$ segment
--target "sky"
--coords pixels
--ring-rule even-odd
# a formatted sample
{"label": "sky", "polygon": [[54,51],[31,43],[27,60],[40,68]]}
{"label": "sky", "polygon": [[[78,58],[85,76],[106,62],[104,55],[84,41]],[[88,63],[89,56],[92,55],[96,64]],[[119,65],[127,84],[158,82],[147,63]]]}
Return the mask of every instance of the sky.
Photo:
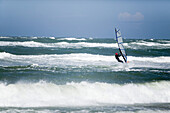
{"label": "sky", "polygon": [[0,0],[0,36],[43,36],[52,37],[50,36],[59,37],[81,37],[106,38],[110,38],[115,37],[114,29],[118,28],[122,31],[122,36],[126,38],[162,38],[170,39],[170,0]]}

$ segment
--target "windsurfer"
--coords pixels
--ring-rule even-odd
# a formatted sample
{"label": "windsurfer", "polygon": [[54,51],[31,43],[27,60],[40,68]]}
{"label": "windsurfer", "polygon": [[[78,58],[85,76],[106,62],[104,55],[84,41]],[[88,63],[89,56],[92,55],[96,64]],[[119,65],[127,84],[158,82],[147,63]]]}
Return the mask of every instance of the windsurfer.
{"label": "windsurfer", "polygon": [[115,53],[115,58],[116,58],[118,62],[122,62],[123,64],[123,61],[118,58],[121,56],[121,55],[117,53]]}

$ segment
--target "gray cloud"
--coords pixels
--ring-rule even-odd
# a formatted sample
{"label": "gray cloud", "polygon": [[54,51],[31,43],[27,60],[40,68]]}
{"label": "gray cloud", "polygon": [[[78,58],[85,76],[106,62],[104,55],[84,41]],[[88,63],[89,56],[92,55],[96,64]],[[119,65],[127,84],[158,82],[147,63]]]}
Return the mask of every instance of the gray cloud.
{"label": "gray cloud", "polygon": [[118,19],[121,21],[142,21],[144,19],[144,15],[139,12],[136,12],[134,15],[127,12],[123,12],[125,13],[121,13],[118,15]]}

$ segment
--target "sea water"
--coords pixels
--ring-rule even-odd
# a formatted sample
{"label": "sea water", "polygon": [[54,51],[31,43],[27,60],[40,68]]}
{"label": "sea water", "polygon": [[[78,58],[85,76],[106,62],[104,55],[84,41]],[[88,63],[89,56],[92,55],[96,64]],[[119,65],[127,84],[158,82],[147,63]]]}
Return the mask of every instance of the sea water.
{"label": "sea water", "polygon": [[166,113],[170,112],[170,40],[164,39],[124,39],[124,46],[126,50],[129,63],[120,63],[116,61],[114,54],[119,51],[115,40],[110,38],[110,39],[105,38],[101,39],[90,38],[44,37],[0,37],[0,112],[7,113],[11,112],[16,113],[20,112],[25,113],[35,112],[42,113],[67,112],[87,113],[88,112],[97,112],[136,113],[160,113],[164,112]]}

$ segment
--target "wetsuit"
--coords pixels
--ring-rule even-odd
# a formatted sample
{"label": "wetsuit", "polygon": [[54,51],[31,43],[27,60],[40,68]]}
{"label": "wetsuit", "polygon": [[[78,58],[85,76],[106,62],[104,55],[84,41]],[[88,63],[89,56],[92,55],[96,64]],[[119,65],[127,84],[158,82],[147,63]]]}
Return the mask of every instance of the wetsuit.
{"label": "wetsuit", "polygon": [[122,55],[117,54],[119,55],[115,55],[115,59],[116,58],[118,62],[122,62],[123,64],[123,61],[118,58]]}

